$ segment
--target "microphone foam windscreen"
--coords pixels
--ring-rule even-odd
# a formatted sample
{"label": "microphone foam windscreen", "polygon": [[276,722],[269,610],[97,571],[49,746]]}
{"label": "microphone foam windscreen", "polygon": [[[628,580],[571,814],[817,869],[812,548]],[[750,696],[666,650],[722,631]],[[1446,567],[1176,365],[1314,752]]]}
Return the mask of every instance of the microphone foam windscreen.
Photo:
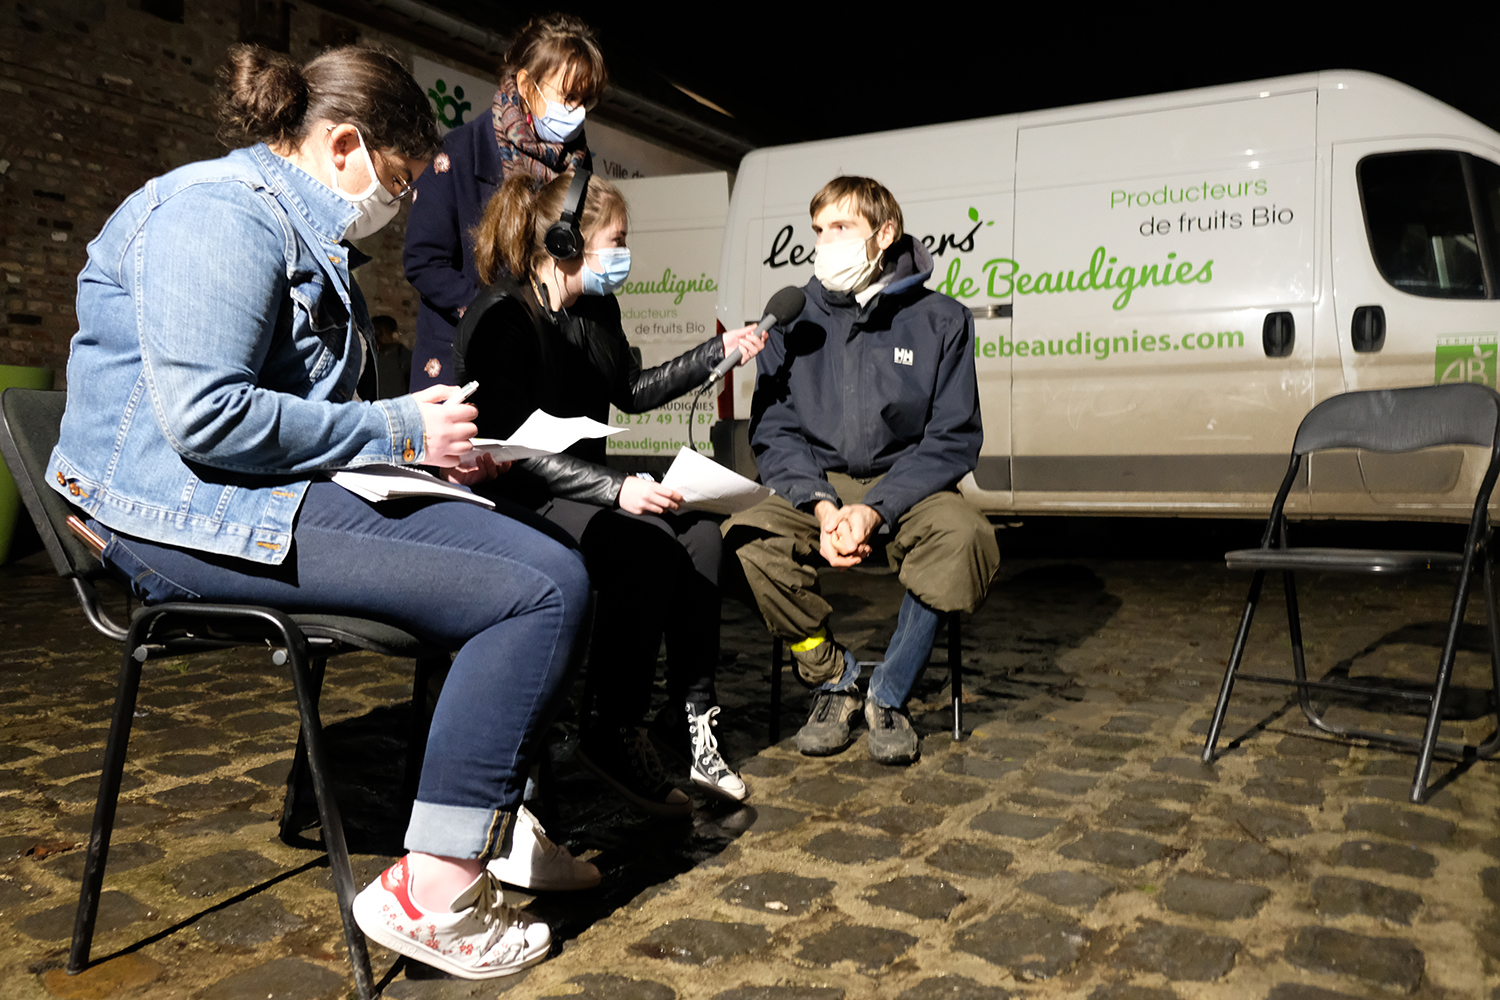
{"label": "microphone foam windscreen", "polygon": [[765,312],[775,316],[777,324],[786,324],[796,318],[804,309],[806,302],[806,295],[801,289],[793,286],[787,286],[773,295],[766,305]]}

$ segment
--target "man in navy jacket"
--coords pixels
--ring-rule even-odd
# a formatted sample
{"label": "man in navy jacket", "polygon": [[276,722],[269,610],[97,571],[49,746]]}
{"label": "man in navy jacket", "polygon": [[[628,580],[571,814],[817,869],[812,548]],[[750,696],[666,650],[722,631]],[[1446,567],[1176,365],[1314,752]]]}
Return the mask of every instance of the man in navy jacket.
{"label": "man in navy jacket", "polygon": [[[934,267],[926,247],[904,234],[901,209],[886,187],[868,178],[838,177],[817,193],[809,207],[817,240],[815,278],[806,285],[807,305],[794,322],[774,328],[759,361],[750,435],[763,480],[778,495],[726,522],[725,533],[770,630],[790,642],[796,675],[815,689],[809,721],[797,734],[798,748],[809,756],[837,753],[851,742],[850,724],[864,706],[871,757],[885,763],[910,763],[920,748],[904,705],[931,649],[938,622],[950,610],[972,611],[982,602],[1000,561],[993,528],[956,490],[956,483],[976,465],[982,434],[975,370],[973,315],[958,301],[923,287]],[[868,700],[858,691],[859,664],[829,631],[830,605],[817,593],[818,566],[856,566],[882,549],[907,590],[886,659],[870,676]]]}

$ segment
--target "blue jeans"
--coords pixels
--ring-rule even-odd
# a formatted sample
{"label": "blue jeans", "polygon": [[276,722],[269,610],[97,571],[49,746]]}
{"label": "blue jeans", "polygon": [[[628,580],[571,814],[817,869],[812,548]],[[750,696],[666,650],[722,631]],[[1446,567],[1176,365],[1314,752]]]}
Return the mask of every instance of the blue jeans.
{"label": "blue jeans", "polygon": [[[869,697],[882,707],[901,709],[929,659],[941,613],[925,605],[908,592],[905,596],[899,611],[897,626],[887,650],[885,660],[874,666],[868,689]],[[847,691],[853,689],[861,671],[851,651],[846,651],[845,672],[836,680],[823,684],[819,690]]]}
{"label": "blue jeans", "polygon": [[588,578],[580,555],[529,527],[473,504],[457,501],[403,500],[372,505],[330,482],[312,482],[294,525],[292,550],[281,565],[274,566],[151,543],[115,534],[104,552],[106,561],[129,578],[145,603],[195,599],[267,605],[288,611],[358,615],[389,622],[438,644],[458,651],[435,709],[418,794],[405,839],[408,850],[460,858],[486,858],[498,850],[506,815],[519,807],[530,755],[562,683],[588,598]]}

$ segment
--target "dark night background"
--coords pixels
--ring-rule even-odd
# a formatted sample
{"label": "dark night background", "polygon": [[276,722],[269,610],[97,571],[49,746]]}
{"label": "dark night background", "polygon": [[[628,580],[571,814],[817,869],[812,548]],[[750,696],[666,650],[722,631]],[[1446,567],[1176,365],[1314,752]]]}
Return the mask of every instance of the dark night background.
{"label": "dark night background", "polygon": [[[882,10],[868,3],[838,5],[838,14],[795,4],[736,2],[707,5],[602,3],[522,4],[437,0],[440,6],[509,35],[533,14],[559,8],[581,16],[599,31],[609,69],[619,84],[764,146],[1142,95],[1326,69],[1363,69],[1403,81],[1500,130],[1500,70],[1491,50],[1490,29],[1451,8],[1432,12],[1445,23],[1426,27],[1416,5],[1395,14],[1375,14],[1376,7],[1290,7],[1280,13],[1263,5],[1013,5],[907,4]],[[708,111],[673,88],[673,83],[693,91],[732,113],[731,119]],[[1215,10],[1231,11],[1233,17],[1216,19]]]}

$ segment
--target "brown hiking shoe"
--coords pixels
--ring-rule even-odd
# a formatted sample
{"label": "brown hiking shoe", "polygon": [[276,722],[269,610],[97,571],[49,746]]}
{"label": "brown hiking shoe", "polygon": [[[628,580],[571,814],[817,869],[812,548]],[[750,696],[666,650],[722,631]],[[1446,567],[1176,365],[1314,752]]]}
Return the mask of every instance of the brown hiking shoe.
{"label": "brown hiking shoe", "polygon": [[863,700],[858,691],[820,691],[814,693],[812,707],[808,720],[795,736],[796,745],[802,754],[812,756],[826,756],[838,753],[851,743],[850,723],[858,714]]}

